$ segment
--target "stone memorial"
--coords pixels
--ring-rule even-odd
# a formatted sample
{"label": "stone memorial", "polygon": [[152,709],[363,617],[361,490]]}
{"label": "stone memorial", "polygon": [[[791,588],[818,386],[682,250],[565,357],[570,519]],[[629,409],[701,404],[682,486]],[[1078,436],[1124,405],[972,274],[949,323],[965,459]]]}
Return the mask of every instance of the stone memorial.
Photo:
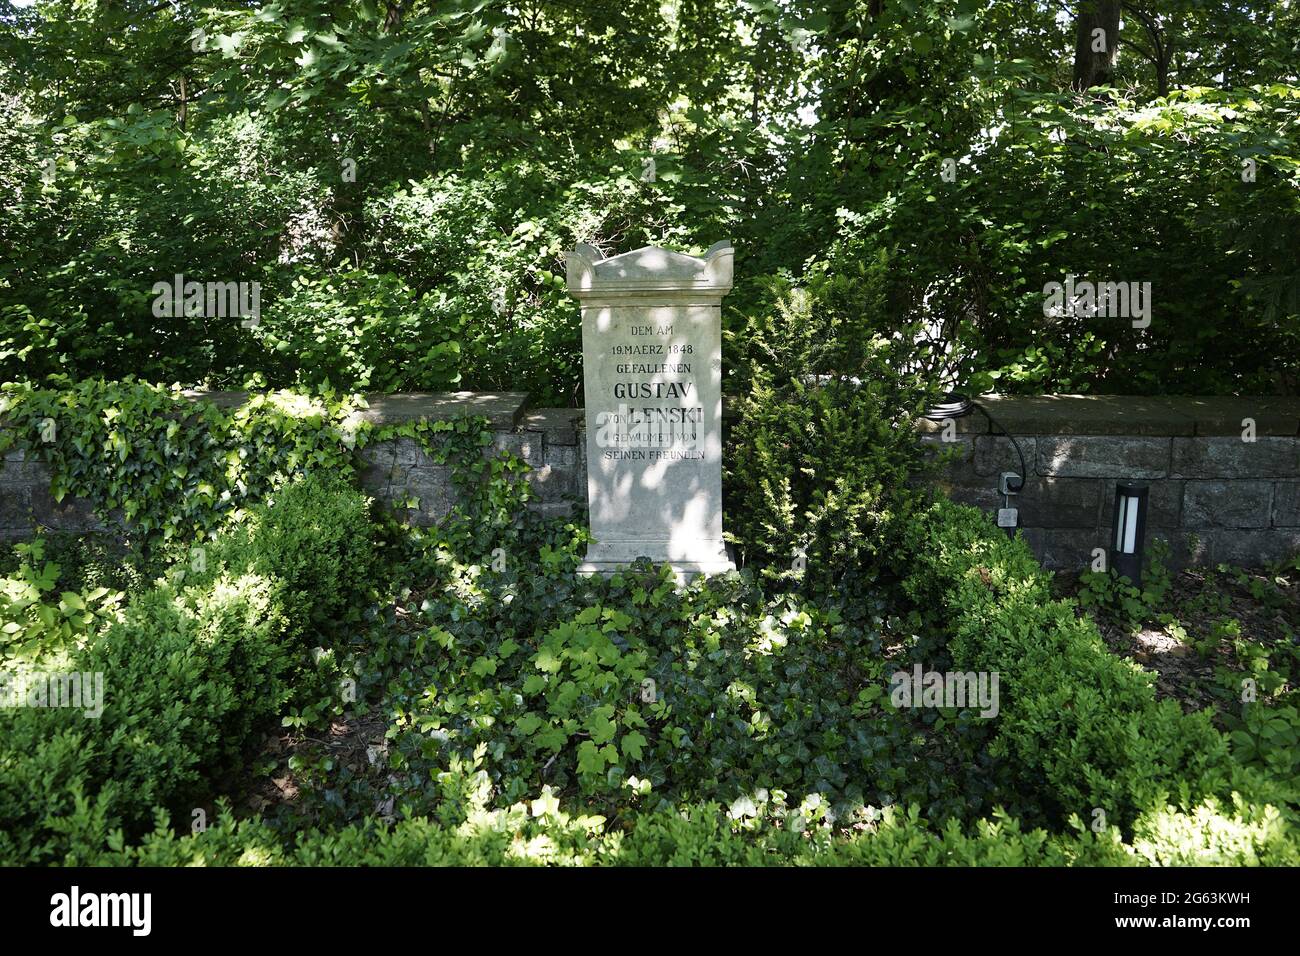
{"label": "stone memorial", "polygon": [[732,287],[733,249],[725,240],[712,246],[702,259],[652,246],[604,259],[595,247],[580,244],[567,258],[568,291],[581,303],[586,421],[588,503],[592,540],[579,573],[610,573],[641,557],[670,564],[680,577],[723,572],[735,568],[724,546],[721,495],[721,300]]}

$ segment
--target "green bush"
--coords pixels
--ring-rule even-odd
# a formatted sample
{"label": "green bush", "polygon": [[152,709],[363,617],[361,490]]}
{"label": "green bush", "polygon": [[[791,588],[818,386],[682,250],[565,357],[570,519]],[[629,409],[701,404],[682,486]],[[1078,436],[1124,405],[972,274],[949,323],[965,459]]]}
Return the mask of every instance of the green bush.
{"label": "green bush", "polygon": [[365,507],[358,494],[304,483],[288,488],[286,514],[278,514],[278,502],[254,509],[249,528],[288,531],[287,517],[304,518],[299,508],[309,502],[324,515],[347,519],[351,526],[305,524],[289,545],[244,528],[213,543],[222,560],[186,582],[180,573],[131,599],[122,617],[70,656],[66,671],[103,676],[103,709],[97,719],[67,708],[0,710],[4,731],[0,754],[0,859],[7,863],[86,862],[108,842],[121,844],[120,829],[131,831],[149,820],[151,810],[206,795],[206,788],[238,765],[255,729],[275,717],[288,697],[287,675],[299,651],[288,639],[304,626],[288,614],[309,612],[311,573],[341,587],[349,575],[326,564],[360,550],[354,539],[365,533]]}
{"label": "green bush", "polygon": [[737,375],[746,392],[738,403],[738,419],[731,431],[726,489],[729,534],[745,564],[754,566],[765,579],[823,587],[847,574],[869,574],[879,557],[892,551],[899,530],[921,499],[909,481],[924,467],[912,424],[931,392],[908,364],[919,359],[910,328],[892,339],[872,317],[887,263],[881,260],[848,275],[814,271],[804,288],[775,283],[771,307],[749,322],[741,335],[747,344]]}
{"label": "green bush", "polygon": [[375,556],[370,531],[369,502],[342,479],[316,474],[288,483],[270,495],[265,506],[253,509],[245,521],[207,549],[207,575],[228,569],[274,577],[282,583],[281,599],[288,624],[288,639],[302,638],[311,628],[328,629],[355,619],[368,592]]}
{"label": "green bush", "polygon": [[1231,761],[1226,739],[1212,727],[1208,711],[1183,714],[1174,700],[1156,701],[1150,673],[1108,651],[1092,619],[1077,617],[1072,603],[1051,598],[1049,580],[1021,539],[1009,540],[980,511],[940,500],[912,526],[908,551],[914,566],[903,587],[920,608],[930,611],[950,638],[949,649],[957,669],[999,672],[1003,699],[992,753],[1006,759],[1024,790],[1037,795],[1048,818],[1059,823],[1072,816],[1130,827],[1143,811],[1173,802],[1183,806],[1240,792],[1253,803],[1285,805],[1297,799],[1293,785],[1274,782]]}
{"label": "green bush", "polygon": [[193,795],[200,780],[219,777],[246,743],[251,726],[274,715],[288,692],[282,680],[289,658],[279,640],[284,621],[278,602],[279,582],[252,576],[222,576],[207,586],[178,592],[166,584],[133,599],[121,622],[111,626],[71,661],[70,671],[104,675],[103,715],[94,720],[73,709],[25,709],[3,714],[7,732],[0,756],[0,804],[4,809],[4,836],[0,836],[0,858],[12,863],[75,860],[115,829],[145,820],[153,807]]}
{"label": "green bush", "polygon": [[1277,816],[1207,803],[1189,814],[1163,813],[1144,816],[1133,840],[1125,844],[1114,829],[1098,835],[1084,828],[1061,836],[1027,828],[1002,812],[965,829],[955,821],[936,829],[915,812],[887,811],[869,826],[847,833],[792,828],[774,819],[739,821],[715,804],[696,804],[633,816],[621,830],[599,816],[567,814],[544,792],[538,799],[478,815],[457,827],[446,827],[421,817],[386,826],[373,821],[337,829],[300,832],[291,841],[259,820],[237,821],[226,814],[204,833],[177,835],[162,820],[138,845],[104,851],[95,861],[107,865],[176,866],[488,866],[519,865],[692,866],[1200,866],[1296,865],[1300,853]]}

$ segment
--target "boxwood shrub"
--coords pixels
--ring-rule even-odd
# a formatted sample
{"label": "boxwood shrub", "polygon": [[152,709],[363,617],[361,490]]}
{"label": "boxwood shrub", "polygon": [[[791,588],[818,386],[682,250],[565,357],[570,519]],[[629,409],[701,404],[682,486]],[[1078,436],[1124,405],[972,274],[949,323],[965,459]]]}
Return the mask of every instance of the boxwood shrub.
{"label": "boxwood shrub", "polygon": [[202,793],[237,765],[258,726],[278,716],[290,692],[286,678],[304,649],[292,642],[304,632],[316,600],[329,607],[347,600],[360,569],[335,566],[368,552],[365,502],[358,493],[311,478],[286,486],[270,503],[253,509],[248,525],[220,536],[212,547],[219,558],[198,573],[176,574],[132,598],[121,618],[70,656],[65,670],[104,674],[104,707],[97,720],[76,709],[0,708],[0,863],[90,863],[107,844],[121,845],[123,836],[148,825],[154,807],[174,807]]}
{"label": "boxwood shrub", "polygon": [[941,499],[911,525],[909,547],[912,565],[903,588],[950,636],[948,646],[957,669],[999,672],[1002,701],[992,752],[1008,760],[1021,787],[1037,795],[1047,821],[1058,824],[1072,816],[1130,828],[1141,813],[1172,804],[1188,807],[1210,797],[1295,809],[1295,786],[1270,779],[1231,760],[1226,738],[1212,726],[1208,712],[1183,713],[1174,700],[1157,701],[1150,673],[1108,651],[1092,618],[1077,616],[1072,602],[1052,599],[1049,575],[1041,569],[1022,539],[1010,540],[980,511]]}
{"label": "boxwood shrub", "polygon": [[1211,801],[1189,814],[1172,811],[1144,816],[1131,841],[1125,842],[1114,828],[1098,834],[1082,827],[1060,835],[1026,827],[1002,812],[964,829],[956,819],[934,828],[915,811],[887,810],[871,828],[844,834],[821,828],[802,831],[761,819],[740,823],[716,804],[697,804],[633,815],[618,829],[599,816],[568,814],[545,798],[540,799],[474,815],[461,826],[450,827],[429,818],[411,818],[387,826],[372,820],[340,828],[303,830],[289,840],[261,820],[237,821],[227,814],[203,833],[175,835],[164,820],[137,845],[104,850],[96,861],[108,865],[187,866],[402,866],[551,865],[660,866],[1013,866],[1296,865],[1300,857],[1276,811],[1226,809]]}

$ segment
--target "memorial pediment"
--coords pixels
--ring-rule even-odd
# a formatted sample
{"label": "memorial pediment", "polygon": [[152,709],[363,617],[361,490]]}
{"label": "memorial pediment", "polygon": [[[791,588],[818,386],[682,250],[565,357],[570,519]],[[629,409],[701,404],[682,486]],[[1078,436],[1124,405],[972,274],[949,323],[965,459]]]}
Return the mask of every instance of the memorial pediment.
{"label": "memorial pediment", "polygon": [[734,251],[729,241],[721,241],[712,245],[702,258],[653,246],[649,246],[607,258],[602,257],[600,251],[591,245],[581,244],[567,257],[567,278],[570,293],[580,299],[585,296],[654,291],[715,291],[721,296],[731,289]]}

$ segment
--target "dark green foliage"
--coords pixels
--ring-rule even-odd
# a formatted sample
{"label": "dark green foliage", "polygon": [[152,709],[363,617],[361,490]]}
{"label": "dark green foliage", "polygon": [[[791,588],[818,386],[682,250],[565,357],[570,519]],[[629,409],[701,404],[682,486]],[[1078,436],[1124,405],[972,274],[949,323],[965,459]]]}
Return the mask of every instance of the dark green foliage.
{"label": "dark green foliage", "polygon": [[212,403],[187,400],[176,391],[127,379],[119,383],[89,378],[70,385],[64,378],[50,384],[63,387],[36,388],[24,383],[6,383],[0,390],[0,453],[15,448],[51,466],[51,491],[57,502],[71,494],[88,500],[100,518],[147,545],[196,545],[243,503],[257,501],[295,475],[320,471],[345,479],[355,471],[354,449],[370,435],[350,400],[291,392],[257,394],[239,408],[227,411]]}
{"label": "dark green foliage", "polygon": [[[946,154],[963,158],[951,183],[940,179],[941,152],[903,169],[888,201],[853,208],[840,232],[846,258],[870,257],[881,246],[894,251],[886,313],[898,321],[922,320],[937,324],[966,347],[958,378],[970,391],[1154,394],[1264,394],[1296,390],[1295,343],[1300,305],[1300,276],[1294,251],[1298,213],[1294,183],[1300,98],[1288,87],[1233,92],[1189,90],[1166,104],[1114,99],[1108,104],[1080,104],[1070,97],[1015,94],[997,109],[997,134]],[[1149,325],[1135,329],[1136,317],[1044,315],[1044,285],[1065,282],[1068,274],[1078,281],[1151,283]],[[1242,182],[1248,161],[1256,171],[1254,181]]]}
{"label": "dark green foliage", "polygon": [[1099,809],[1111,824],[1127,827],[1145,810],[1172,802],[1188,805],[1212,796],[1227,800],[1235,791],[1247,800],[1294,807],[1300,800],[1293,781],[1270,779],[1241,767],[1230,760],[1227,740],[1212,727],[1208,711],[1183,714],[1175,700],[1156,701],[1149,672],[1108,652],[1092,619],[1077,617],[1071,604],[1051,598],[1049,579],[1021,540],[1010,541],[978,510],[941,501],[912,526],[908,546],[915,565],[903,587],[948,636],[952,658],[957,668],[999,672],[1004,699],[992,752],[1008,759],[1018,775],[1018,787],[1038,795],[1047,819],[1058,823],[1071,816],[1091,822]]}
{"label": "dark green foliage", "polygon": [[339,478],[312,477],[286,484],[271,495],[265,505],[254,509],[246,520],[205,549],[208,578],[233,568],[245,573],[276,577],[282,584],[281,600],[287,621],[286,638],[298,638],[320,629],[339,628],[356,619],[368,595],[376,555],[372,547],[368,501]]}
{"label": "dark green foliage", "polygon": [[[1215,5],[1174,0],[1157,18],[1124,18],[1112,91],[1070,90],[1075,22],[1052,7],[1001,0],[812,3],[632,2],[612,6],[446,2],[385,7],[332,0],[288,0],[256,10],[240,4],[144,6],[45,1],[0,17],[0,378],[101,375],[214,386],[331,384],[336,389],[527,388],[541,404],[582,403],[577,310],[562,288],[563,252],[584,240],[616,253],[650,242],[700,250],[722,237],[736,242],[739,284],[727,304],[743,316],[762,298],[760,278],[803,274],[812,262],[869,260],[884,247],[896,260],[880,316],[902,325],[919,320],[965,343],[962,384],[1005,391],[1294,392],[1297,386],[1297,100],[1294,71],[1300,14],[1271,0]],[[1151,281],[1153,323],[1139,334],[1125,319],[1046,320],[1041,289],[1069,274],[1096,281]],[[180,274],[190,281],[261,282],[263,322],[252,330],[230,317],[154,315],[152,286]],[[862,297],[855,317],[873,318],[877,299]]]}
{"label": "dark green foliage", "polygon": [[[526,482],[492,480],[520,476],[527,466],[515,459],[485,454],[493,436],[481,419],[469,417],[432,423],[421,421],[374,428],[362,418],[362,397],[287,391],[251,394],[243,405],[227,411],[212,402],[187,399],[178,392],[128,379],[119,383],[89,378],[62,388],[37,388],[23,382],[0,386],[0,453],[15,449],[50,466],[52,493],[57,501],[71,494],[86,499],[102,522],[132,540],[151,561],[168,549],[190,561],[191,552],[242,508],[273,496],[295,476],[320,477],[319,488],[350,483],[361,465],[360,452],[371,443],[401,438],[421,443],[434,461],[451,466],[452,477],[476,509],[455,508],[449,533],[468,540],[486,540],[514,521],[531,491]],[[316,512],[301,490],[290,493],[294,518],[270,533],[293,545],[297,527],[321,531],[314,523],[330,519]],[[340,526],[354,520],[350,514],[339,519]]]}
{"label": "dark green foliage", "polygon": [[[898,531],[921,498],[911,484],[923,465],[912,422],[932,392],[922,376],[900,371],[922,360],[908,328],[891,337],[879,309],[887,263],[880,259],[844,274],[814,269],[804,287],[774,283],[770,306],[736,335],[744,349],[738,377],[746,391],[737,405],[726,457],[728,530],[742,560],[770,580],[821,587],[834,580],[872,576],[895,545]],[[867,302],[866,312],[857,312],[858,302]]]}
{"label": "dark green foliage", "polygon": [[992,781],[977,781],[984,727],[964,713],[914,715],[888,707],[886,652],[906,656],[903,621],[885,618],[884,598],[860,592],[850,601],[767,596],[747,582],[721,581],[680,591],[668,575],[644,572],[575,583],[570,578],[575,556],[569,551],[551,571],[533,563],[499,577],[486,570],[446,587],[454,594],[472,583],[473,598],[424,600],[416,639],[392,665],[398,671],[385,688],[384,710],[403,714],[393,735],[389,767],[411,785],[398,791],[397,802],[455,823],[483,798],[481,786],[491,786],[491,807],[516,802],[544,785],[611,816],[698,800],[723,800],[740,808],[785,805],[846,824],[871,804],[916,802],[940,817],[977,813]]}
{"label": "dark green foliage", "polygon": [[316,387],[340,386],[351,389],[385,392],[446,390],[460,382],[460,316],[431,294],[419,295],[393,274],[376,275],[360,270],[333,272],[304,269],[264,311],[264,321],[252,333],[253,341],[266,348],[263,370],[270,381]]}
{"label": "dark green foliage", "polygon": [[[336,584],[349,578],[326,563],[361,553],[356,539],[366,534],[364,502],[353,492],[305,486],[286,493],[288,513],[310,501],[322,517],[315,539],[309,526],[296,536],[298,548],[309,552],[319,544],[319,555],[308,557],[256,533],[239,532],[235,540],[218,537],[212,547],[224,560],[186,582],[183,572],[132,597],[121,618],[48,670],[102,675],[104,691],[102,715],[66,708],[0,709],[4,733],[0,753],[0,859],[7,863],[89,862],[108,844],[120,847],[122,828],[129,832],[147,822],[155,806],[185,807],[185,800],[201,800],[224,773],[238,766],[254,731],[278,715],[289,695],[288,672],[305,651],[290,640],[306,627],[288,615],[310,609],[307,573],[321,573]],[[255,510],[249,522],[254,529],[286,528],[290,514],[280,515],[275,502]],[[338,601],[337,595],[321,593],[321,601]]]}

